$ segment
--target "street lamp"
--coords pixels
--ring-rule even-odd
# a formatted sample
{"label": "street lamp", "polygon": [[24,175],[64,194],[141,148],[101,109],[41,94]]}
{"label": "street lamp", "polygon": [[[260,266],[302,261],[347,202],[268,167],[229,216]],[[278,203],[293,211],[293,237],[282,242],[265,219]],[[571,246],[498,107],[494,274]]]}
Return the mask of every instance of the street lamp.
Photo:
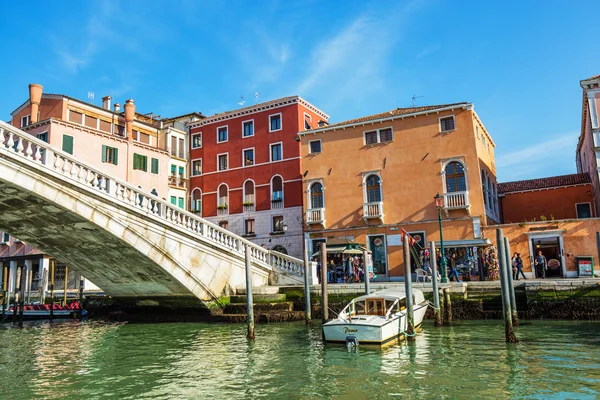
{"label": "street lamp", "polygon": [[283,232],[285,232],[289,229],[288,228],[287,224],[283,224],[282,227]]}
{"label": "street lamp", "polygon": [[442,216],[441,212],[443,205],[443,198],[438,192],[434,198],[435,202],[438,212],[438,219],[439,223],[441,250],[440,248],[441,260],[441,266],[440,264],[441,272],[441,283],[446,283],[448,282],[446,266],[447,265],[445,256],[444,251],[443,230],[442,225]]}

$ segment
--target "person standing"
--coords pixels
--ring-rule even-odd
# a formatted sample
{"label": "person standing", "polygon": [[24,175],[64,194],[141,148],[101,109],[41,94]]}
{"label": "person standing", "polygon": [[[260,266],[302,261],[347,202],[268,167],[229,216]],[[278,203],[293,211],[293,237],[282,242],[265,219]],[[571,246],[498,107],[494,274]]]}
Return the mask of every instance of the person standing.
{"label": "person standing", "polygon": [[452,279],[453,277],[455,278],[457,282],[462,282],[460,281],[458,272],[456,268],[456,254],[452,253],[449,259],[450,269],[450,273],[448,277],[448,279]]}
{"label": "person standing", "polygon": [[542,250],[538,251],[534,261],[535,265],[536,272],[536,276],[539,278],[545,278],[545,272],[547,268],[547,262],[546,258],[542,254]]}
{"label": "person standing", "polygon": [[520,273],[523,278],[523,279],[527,279],[524,274],[523,269],[523,265],[520,253],[515,253],[514,263],[516,270],[515,276],[515,280],[519,280],[519,275]]}

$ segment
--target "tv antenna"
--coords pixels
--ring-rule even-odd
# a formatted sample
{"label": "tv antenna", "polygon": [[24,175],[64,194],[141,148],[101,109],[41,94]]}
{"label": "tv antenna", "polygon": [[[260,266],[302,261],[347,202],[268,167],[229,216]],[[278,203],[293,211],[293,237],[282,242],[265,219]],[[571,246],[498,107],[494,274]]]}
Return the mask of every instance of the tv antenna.
{"label": "tv antenna", "polygon": [[254,94],[256,101],[256,103],[258,103],[260,94],[259,92],[255,92]]}
{"label": "tv antenna", "polygon": [[92,102],[93,104],[94,96],[95,98],[95,93],[90,91],[88,91],[88,95],[87,96],[91,104]]}
{"label": "tv antenna", "polygon": [[413,95],[412,100],[412,107],[415,107],[416,99],[424,97],[425,96],[419,96]]}
{"label": "tv antenna", "polygon": [[238,105],[243,106],[245,103],[244,96],[243,94],[240,98],[240,101],[236,104],[240,104]]}

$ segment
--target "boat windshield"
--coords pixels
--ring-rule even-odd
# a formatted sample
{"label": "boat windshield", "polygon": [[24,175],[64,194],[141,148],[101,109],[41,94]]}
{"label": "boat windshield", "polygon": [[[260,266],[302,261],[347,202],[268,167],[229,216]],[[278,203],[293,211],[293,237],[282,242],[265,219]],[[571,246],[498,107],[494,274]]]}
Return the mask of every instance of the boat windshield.
{"label": "boat windshield", "polygon": [[398,300],[394,299],[374,298],[370,298],[368,299],[351,302],[344,311],[351,316],[372,315],[384,316],[398,312],[405,308],[405,299]]}

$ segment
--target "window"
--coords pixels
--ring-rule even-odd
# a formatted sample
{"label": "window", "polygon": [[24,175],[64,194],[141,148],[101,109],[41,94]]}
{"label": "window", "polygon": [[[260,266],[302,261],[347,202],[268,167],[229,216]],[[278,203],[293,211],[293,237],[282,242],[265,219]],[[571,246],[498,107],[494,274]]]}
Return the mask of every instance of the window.
{"label": "window", "polygon": [[142,155],[135,153],[134,152],[133,161],[133,169],[136,170],[147,171],[147,156]]}
{"label": "window", "polygon": [[371,175],[366,179],[367,191],[367,202],[370,203],[377,202],[381,202],[381,181],[379,175]]}
{"label": "window", "polygon": [[202,146],[202,133],[192,134],[192,149],[201,148]]}
{"label": "window", "polygon": [[393,132],[392,128],[383,128],[377,130],[365,132],[364,134],[365,140],[365,145],[371,145],[379,143],[385,143],[393,141]]}
{"label": "window", "polygon": [[227,208],[228,200],[228,189],[227,185],[223,184],[221,184],[218,189],[218,207],[225,208]]}
{"label": "window", "polygon": [[191,204],[191,208],[192,212],[199,213],[201,213],[202,209],[202,193],[200,189],[194,189],[192,192]]}
{"label": "window", "polygon": [[488,206],[487,201],[487,191],[486,178],[486,174],[484,170],[482,168],[481,172],[482,186],[482,190],[484,201],[484,205],[487,209]]}
{"label": "window", "polygon": [[247,180],[244,184],[243,188],[244,194],[244,205],[251,206],[249,205],[254,205],[255,199],[255,186],[253,181],[251,180]]}
{"label": "window", "polygon": [[305,113],[304,114],[304,128],[307,130],[313,129],[312,128],[311,126],[312,118],[309,114]]}
{"label": "window", "polygon": [[185,155],[185,147],[184,140],[183,138],[179,138],[178,156],[183,159],[186,158]]}
{"label": "window", "polygon": [[47,143],[48,143],[48,132],[44,132],[36,135],[37,139],[41,140]]}
{"label": "window", "polygon": [[315,209],[316,208],[323,208],[324,204],[323,191],[323,187],[321,183],[317,182],[311,185],[310,194],[311,192],[311,208]]}
{"label": "window", "polygon": [[282,160],[282,146],[281,142],[276,144],[272,144],[270,145],[271,151],[271,161],[278,161]]}
{"label": "window", "polygon": [[254,149],[246,149],[244,150],[243,151],[243,165],[246,166],[250,166],[254,165]]}
{"label": "window", "polygon": [[491,210],[492,206],[492,192],[491,183],[488,175],[487,180],[487,184],[488,192],[487,190],[488,196],[488,206]]}
{"label": "window", "polygon": [[112,126],[111,122],[100,120],[99,123],[99,129],[102,131],[109,133],[111,133]]}
{"label": "window", "polygon": [[3,243],[8,244],[10,241],[10,235],[8,233],[2,232],[2,235],[0,236],[1,240],[0,242]]}
{"label": "window", "polygon": [[180,166],[178,169],[179,176],[182,178],[184,178],[184,167]]}
{"label": "window", "polygon": [[171,176],[176,176],[176,171],[177,167],[175,165],[171,165]]}
{"label": "window", "polygon": [[282,202],[283,200],[283,182],[282,177],[278,176],[274,176],[272,179],[271,184],[272,197],[271,198],[272,202]]}
{"label": "window", "polygon": [[269,115],[269,131],[271,132],[278,131],[282,129],[281,122],[281,113],[273,115]]}
{"label": "window", "polygon": [[456,161],[454,161],[447,164],[445,168],[446,190],[447,193],[456,192],[466,191],[466,184],[464,168],[463,164]]}
{"label": "window", "polygon": [[71,122],[73,122],[78,124],[82,124],[83,120],[83,114],[72,110],[69,110],[68,113],[68,120]]}
{"label": "window", "polygon": [[102,147],[102,162],[104,163],[108,163],[116,165],[118,164],[118,150],[119,149],[104,145]]}
{"label": "window", "polygon": [[440,129],[442,132],[451,131],[455,129],[455,123],[454,116],[450,116],[448,117],[444,117],[440,118]]}
{"label": "window", "polygon": [[97,118],[86,115],[85,118],[85,126],[89,127],[90,128],[97,129],[98,125],[98,120]]}
{"label": "window", "polygon": [[171,136],[171,142],[170,153],[172,156],[176,156],[177,152],[177,139],[175,136]]}
{"label": "window", "polygon": [[283,216],[273,216],[272,219],[272,232],[283,232]]}
{"label": "window", "polygon": [[30,115],[27,115],[21,118],[21,127],[25,127],[29,125],[30,123]]}
{"label": "window", "polygon": [[253,219],[246,219],[244,222],[245,228],[244,233],[245,231],[245,235],[251,235],[255,234],[255,220]]}
{"label": "window", "polygon": [[145,133],[139,133],[138,136],[138,141],[144,144],[150,144],[150,135],[149,135]]}
{"label": "window", "polygon": [[73,153],[74,138],[71,136],[63,134],[62,141],[62,150],[67,153],[72,155]]}
{"label": "window", "polygon": [[321,140],[316,140],[314,141],[310,141],[309,143],[310,149],[310,153],[313,154],[320,153],[321,151]]}
{"label": "window", "polygon": [[476,137],[478,138],[480,137],[479,132],[479,128],[476,124],[475,129],[476,127]]}
{"label": "window", "polygon": [[590,218],[592,217],[591,212],[591,204],[589,203],[578,203],[580,204],[576,204],[577,219],[578,218]]}
{"label": "window", "polygon": [[178,200],[178,207],[183,209],[184,207],[184,199],[183,197],[179,197]]}
{"label": "window", "polygon": [[174,205],[178,204],[177,203],[177,197],[175,196],[170,196],[170,203]]}
{"label": "window", "polygon": [[217,143],[226,142],[228,141],[228,127],[226,126],[222,127],[217,128]]}
{"label": "window", "polygon": [[220,227],[224,229],[228,229],[228,222],[226,221],[219,221],[219,227]]}
{"label": "window", "polygon": [[228,169],[228,154],[226,153],[224,154],[222,154],[218,155],[218,171],[223,171]]}
{"label": "window", "polygon": [[193,160],[192,163],[192,176],[198,176],[202,174],[202,160],[200,159],[196,160]]}
{"label": "window", "polygon": [[251,121],[245,121],[242,123],[243,127],[243,137],[247,137],[254,136],[254,131],[253,120],[249,120]]}
{"label": "window", "polygon": [[159,160],[155,158],[152,158],[151,161],[151,173],[154,174],[159,174]]}

